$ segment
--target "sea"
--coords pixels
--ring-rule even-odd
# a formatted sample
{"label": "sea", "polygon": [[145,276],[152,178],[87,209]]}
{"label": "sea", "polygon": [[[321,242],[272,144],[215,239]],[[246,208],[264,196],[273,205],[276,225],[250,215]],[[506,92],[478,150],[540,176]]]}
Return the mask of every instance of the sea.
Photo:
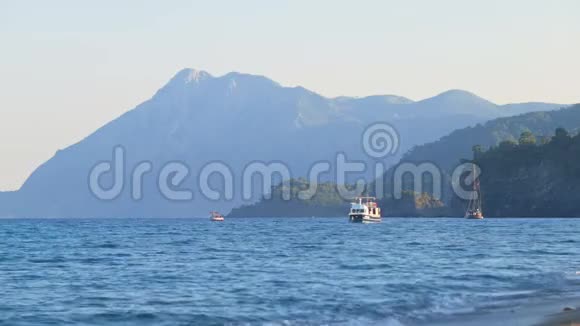
{"label": "sea", "polygon": [[540,313],[559,312],[565,306],[580,305],[580,219],[538,218],[511,218],[476,220],[445,218],[384,218],[381,224],[352,224],[342,218],[228,218],[224,223],[201,219],[0,219],[0,325],[398,325],[527,325]]}

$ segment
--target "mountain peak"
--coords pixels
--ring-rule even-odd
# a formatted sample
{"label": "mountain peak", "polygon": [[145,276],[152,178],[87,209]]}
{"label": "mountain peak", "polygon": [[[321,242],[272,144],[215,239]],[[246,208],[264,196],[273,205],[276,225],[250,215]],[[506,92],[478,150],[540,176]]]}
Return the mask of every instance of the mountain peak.
{"label": "mountain peak", "polygon": [[214,77],[207,72],[202,70],[198,70],[190,68],[186,68],[181,70],[172,78],[171,82],[177,81],[183,83],[190,83],[194,82],[197,83],[203,80],[208,79]]}
{"label": "mountain peak", "polygon": [[451,103],[461,104],[466,105],[470,103],[473,104],[483,105],[490,106],[496,106],[495,104],[471,92],[465,90],[457,89],[451,89],[435,96],[431,98],[422,101],[431,102],[435,102],[446,103],[446,105],[451,105]]}
{"label": "mountain peak", "polygon": [[437,95],[436,97],[480,97],[475,94],[471,92],[465,90],[457,89],[451,89]]}
{"label": "mountain peak", "polygon": [[236,72],[238,71],[234,71],[226,74],[221,77],[217,77],[233,81],[238,80],[248,82],[256,85],[258,84],[271,86],[280,87],[280,84],[274,81],[267,77],[260,75],[256,75],[244,73]]}
{"label": "mountain peak", "polygon": [[405,97],[396,95],[392,95],[388,94],[390,95],[374,95],[366,97],[366,99],[371,99],[384,102],[384,103],[389,104],[406,104],[413,103],[414,101]]}

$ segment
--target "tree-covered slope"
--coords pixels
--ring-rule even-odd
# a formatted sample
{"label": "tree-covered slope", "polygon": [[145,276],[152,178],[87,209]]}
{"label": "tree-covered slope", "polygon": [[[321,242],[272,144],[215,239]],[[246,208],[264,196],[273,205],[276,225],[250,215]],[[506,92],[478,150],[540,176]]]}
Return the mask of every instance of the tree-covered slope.
{"label": "tree-covered slope", "polygon": [[[313,216],[322,217],[346,217],[348,213],[353,198],[346,198],[340,195],[335,183],[326,183],[318,184],[316,194],[311,198],[301,198],[300,192],[310,189],[310,183],[304,179],[291,179],[272,187],[269,193],[258,202],[233,209],[227,217],[309,217]],[[395,199],[391,197],[379,200],[379,205],[382,209],[382,216],[410,217],[427,216],[444,216],[448,215],[448,210],[441,201],[435,199],[427,193],[417,193],[405,191],[400,199]],[[353,186],[346,185],[348,189],[354,190]],[[284,193],[290,196],[285,198]]]}
{"label": "tree-covered slope", "polygon": [[580,216],[580,153],[580,133],[573,137],[561,127],[550,140],[539,140],[532,134],[528,132],[522,134],[518,142],[510,141],[503,142],[498,146],[476,155],[476,162],[482,170],[481,185],[484,210],[487,216],[508,217],[532,216],[537,217],[559,217]]}
{"label": "tree-covered slope", "polygon": [[529,131],[539,137],[552,135],[555,129],[561,127],[574,131],[580,128],[580,103],[573,106],[554,111],[536,112],[515,116],[495,119],[482,124],[457,130],[443,137],[437,141],[417,146],[404,155],[402,161],[415,162],[433,162],[445,171],[449,171],[463,159],[471,159],[473,146],[479,145],[485,148],[498,145],[501,141],[508,140],[517,141],[522,132]]}
{"label": "tree-covered slope", "polygon": [[316,216],[321,217],[338,216],[342,216],[349,210],[349,200],[342,198],[337,190],[336,184],[331,182],[321,183],[317,185],[315,194],[310,198],[302,197],[300,194],[310,189],[310,183],[304,179],[300,178],[287,180],[272,187],[268,193],[263,196],[259,202],[235,208],[228,214],[228,217],[305,217]]}

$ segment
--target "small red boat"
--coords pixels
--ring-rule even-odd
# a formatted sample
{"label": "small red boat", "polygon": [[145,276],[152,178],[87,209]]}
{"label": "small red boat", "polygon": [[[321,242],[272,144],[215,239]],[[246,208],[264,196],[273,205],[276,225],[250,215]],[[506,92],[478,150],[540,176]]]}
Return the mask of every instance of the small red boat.
{"label": "small red boat", "polygon": [[225,221],[224,216],[219,213],[215,211],[211,211],[213,212],[210,212],[210,217],[211,221]]}

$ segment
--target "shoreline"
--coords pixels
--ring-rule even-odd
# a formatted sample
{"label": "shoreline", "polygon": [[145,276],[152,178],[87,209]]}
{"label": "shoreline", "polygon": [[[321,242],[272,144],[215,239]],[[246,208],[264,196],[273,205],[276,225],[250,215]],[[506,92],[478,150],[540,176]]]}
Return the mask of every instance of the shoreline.
{"label": "shoreline", "polygon": [[538,326],[561,326],[565,325],[572,326],[580,326],[580,311],[577,307],[576,310],[568,311],[564,311],[550,316],[544,321],[536,325]]}
{"label": "shoreline", "polygon": [[447,319],[427,323],[424,325],[441,326],[475,326],[500,325],[523,326],[580,326],[580,297],[555,300],[550,300],[512,308],[507,307],[503,310],[476,315],[451,316]]}

